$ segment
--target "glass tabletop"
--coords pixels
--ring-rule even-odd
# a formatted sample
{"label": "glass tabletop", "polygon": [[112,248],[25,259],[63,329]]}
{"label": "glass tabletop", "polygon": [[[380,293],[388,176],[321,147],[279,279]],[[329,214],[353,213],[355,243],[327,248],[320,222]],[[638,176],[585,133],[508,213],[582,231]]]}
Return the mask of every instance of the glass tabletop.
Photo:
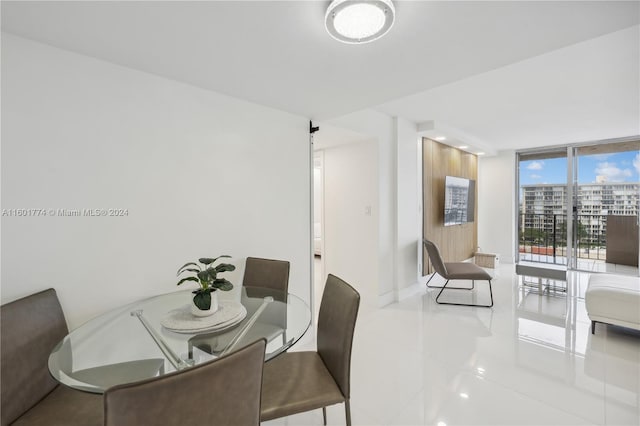
{"label": "glass tabletop", "polygon": [[[91,320],[69,333],[54,349],[49,358],[49,369],[54,378],[63,384],[76,389],[96,393],[102,393],[111,386],[140,380],[183,369],[216,358],[261,338],[267,338],[266,361],[285,351],[302,337],[310,325],[311,314],[309,306],[297,296],[270,289],[251,287],[242,287],[239,293],[229,294],[219,292],[221,311],[217,312],[207,324],[215,324],[215,315],[219,315],[219,323],[208,328],[201,328],[202,321],[188,314],[192,295],[191,291],[176,292],[148,298],[111,311]],[[234,312],[229,318],[222,318],[224,309]],[[190,326],[189,317],[193,320],[193,332]]]}

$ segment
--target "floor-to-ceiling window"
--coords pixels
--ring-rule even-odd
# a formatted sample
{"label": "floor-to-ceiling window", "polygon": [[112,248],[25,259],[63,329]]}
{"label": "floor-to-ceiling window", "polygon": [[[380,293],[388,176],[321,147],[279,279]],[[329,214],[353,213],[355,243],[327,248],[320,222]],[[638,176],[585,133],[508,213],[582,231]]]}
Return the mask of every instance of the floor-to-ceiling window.
{"label": "floor-to-ceiling window", "polygon": [[640,205],[640,140],[635,139],[523,152],[518,153],[518,217],[517,260],[519,264],[529,263],[542,268],[565,268],[590,271],[638,274],[638,228]]}
{"label": "floor-to-ceiling window", "polygon": [[602,272],[609,272],[637,274],[639,257],[638,248],[638,230],[640,203],[640,140],[603,144],[597,144],[572,148],[573,166],[573,243],[572,269]]}
{"label": "floor-to-ceiling window", "polygon": [[517,254],[518,260],[546,264],[567,265],[567,152],[565,148],[538,152],[520,153],[518,160],[518,175],[519,182],[518,205],[518,247]]}

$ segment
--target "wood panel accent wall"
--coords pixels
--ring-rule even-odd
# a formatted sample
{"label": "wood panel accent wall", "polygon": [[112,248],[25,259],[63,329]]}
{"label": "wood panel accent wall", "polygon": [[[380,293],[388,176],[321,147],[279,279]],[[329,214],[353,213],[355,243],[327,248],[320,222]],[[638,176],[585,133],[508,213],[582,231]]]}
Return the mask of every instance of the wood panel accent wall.
{"label": "wood panel accent wall", "polygon": [[[478,217],[477,202],[478,198],[477,165],[477,156],[427,138],[423,138],[423,237],[432,241],[439,247],[445,262],[462,261],[472,257],[477,248],[477,223]],[[444,212],[445,176],[453,176],[476,180],[475,213],[475,221],[467,224],[448,226],[444,227]],[[423,246],[423,275],[431,274],[432,270],[426,251]]]}

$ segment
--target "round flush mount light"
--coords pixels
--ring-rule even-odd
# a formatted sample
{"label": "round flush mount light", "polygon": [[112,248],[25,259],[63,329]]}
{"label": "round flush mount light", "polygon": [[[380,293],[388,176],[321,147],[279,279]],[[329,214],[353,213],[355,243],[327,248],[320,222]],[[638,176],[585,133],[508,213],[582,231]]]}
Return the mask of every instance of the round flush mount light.
{"label": "round flush mount light", "polygon": [[385,35],[393,25],[395,17],[395,8],[390,0],[334,0],[329,6],[325,15],[325,26],[330,35],[338,41],[351,44],[361,44],[371,42]]}

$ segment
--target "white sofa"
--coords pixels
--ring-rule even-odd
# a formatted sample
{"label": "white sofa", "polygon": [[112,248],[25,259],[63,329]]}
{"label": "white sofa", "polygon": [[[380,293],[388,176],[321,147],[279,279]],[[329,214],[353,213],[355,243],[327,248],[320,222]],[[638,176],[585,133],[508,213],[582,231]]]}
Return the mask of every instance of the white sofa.
{"label": "white sofa", "polygon": [[640,330],[640,277],[623,276],[608,274],[591,274],[585,297],[585,302],[588,315],[591,322],[591,333],[595,334],[595,326],[598,322],[626,327]]}

